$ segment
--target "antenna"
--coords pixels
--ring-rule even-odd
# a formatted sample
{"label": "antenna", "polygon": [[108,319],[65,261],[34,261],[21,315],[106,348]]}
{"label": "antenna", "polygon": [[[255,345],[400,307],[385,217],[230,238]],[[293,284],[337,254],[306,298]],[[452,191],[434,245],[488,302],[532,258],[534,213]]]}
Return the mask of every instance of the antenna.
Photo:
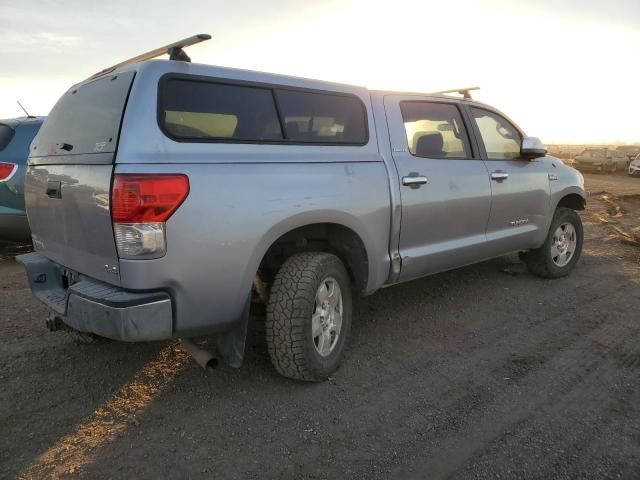
{"label": "antenna", "polygon": [[198,34],[162,47],[158,48],[136,56],[112,66],[93,75],[88,79],[93,79],[111,72],[120,67],[152,59],[165,54],[169,55],[171,60],[190,62],[189,56],[184,52],[183,48],[211,39],[211,35],[207,34]]}
{"label": "antenna", "polygon": [[24,112],[28,118],[35,118],[34,116],[30,115],[26,109],[20,102],[21,101],[17,101],[17,102],[20,107]]}
{"label": "antenna", "polygon": [[441,95],[456,93],[462,95],[464,99],[472,99],[472,95],[468,92],[475,90],[479,90],[481,88],[479,87],[467,87],[469,88],[464,88],[447,90],[435,92],[432,93],[436,94]]}

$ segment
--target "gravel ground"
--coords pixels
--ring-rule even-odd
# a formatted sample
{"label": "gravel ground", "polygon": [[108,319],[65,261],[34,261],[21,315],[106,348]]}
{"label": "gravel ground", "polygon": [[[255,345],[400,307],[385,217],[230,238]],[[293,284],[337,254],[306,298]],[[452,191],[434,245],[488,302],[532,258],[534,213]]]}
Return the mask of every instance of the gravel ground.
{"label": "gravel ground", "polygon": [[[640,179],[587,175],[587,186],[593,194],[584,215],[586,241],[582,259],[571,277],[552,281],[532,277],[515,258],[507,257],[390,288],[356,302],[352,339],[343,365],[332,380],[321,384],[301,384],[279,377],[265,357],[252,351],[241,370],[219,369],[211,373],[200,369],[171,342],[140,344],[102,343],[82,346],[64,333],[49,333],[44,328],[45,309],[31,296],[22,270],[6,249],[0,261],[0,478],[228,478],[232,479],[271,478],[429,478],[640,478],[640,248],[624,242],[614,227],[619,224],[631,229],[640,225],[640,199],[620,196],[640,193]],[[595,192],[606,191],[617,195],[623,212],[617,218]]]}

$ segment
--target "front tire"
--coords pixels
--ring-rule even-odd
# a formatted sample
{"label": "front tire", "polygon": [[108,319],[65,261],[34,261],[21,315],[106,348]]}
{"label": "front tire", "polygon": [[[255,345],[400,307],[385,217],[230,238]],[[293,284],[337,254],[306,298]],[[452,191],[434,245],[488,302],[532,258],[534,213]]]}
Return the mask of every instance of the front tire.
{"label": "front tire", "polygon": [[280,374],[297,380],[314,381],[326,380],[339,366],[351,325],[352,310],[351,283],[347,271],[339,258],[332,254],[319,252],[296,254],[287,259],[278,272],[272,285],[267,309],[266,330],[267,345],[273,365]]}
{"label": "front tire", "polygon": [[568,275],[574,268],[580,257],[583,243],[583,227],[580,217],[574,210],[563,207],[557,207],[546,239],[542,247],[529,251],[523,256],[529,271],[544,278],[558,278]]}

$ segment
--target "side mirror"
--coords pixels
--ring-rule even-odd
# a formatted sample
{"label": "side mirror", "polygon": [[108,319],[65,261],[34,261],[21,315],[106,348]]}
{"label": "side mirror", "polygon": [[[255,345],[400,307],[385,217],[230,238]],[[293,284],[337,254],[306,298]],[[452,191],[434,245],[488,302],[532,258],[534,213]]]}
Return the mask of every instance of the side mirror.
{"label": "side mirror", "polygon": [[520,154],[521,158],[529,160],[534,160],[534,159],[546,156],[547,150],[545,146],[538,137],[524,137],[522,141]]}

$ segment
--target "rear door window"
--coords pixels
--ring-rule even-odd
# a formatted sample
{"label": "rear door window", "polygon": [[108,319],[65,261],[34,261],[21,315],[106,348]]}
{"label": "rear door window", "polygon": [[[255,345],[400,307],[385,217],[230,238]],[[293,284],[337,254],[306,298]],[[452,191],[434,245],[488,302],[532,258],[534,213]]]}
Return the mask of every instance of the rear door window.
{"label": "rear door window", "polygon": [[419,157],[438,159],[461,159],[472,158],[468,137],[458,108],[452,104],[428,102],[424,101],[406,101],[400,103],[409,150],[412,155]]}
{"label": "rear door window", "polygon": [[162,86],[161,103],[161,124],[171,138],[189,140],[282,141],[283,137],[271,89],[178,79],[170,79]]}
{"label": "rear door window", "polygon": [[276,91],[278,105],[283,118],[287,139],[293,142],[312,143],[348,144],[360,145],[367,143],[367,130],[366,111],[360,100],[353,96],[280,89]]}
{"label": "rear door window", "polygon": [[0,152],[4,150],[10,143],[15,133],[14,129],[4,124],[0,124]]}
{"label": "rear door window", "polygon": [[32,156],[44,156],[71,155],[115,152],[123,113],[135,72],[125,72],[117,75],[106,76],[71,89],[63,95],[53,108],[39,132],[33,145]]}

